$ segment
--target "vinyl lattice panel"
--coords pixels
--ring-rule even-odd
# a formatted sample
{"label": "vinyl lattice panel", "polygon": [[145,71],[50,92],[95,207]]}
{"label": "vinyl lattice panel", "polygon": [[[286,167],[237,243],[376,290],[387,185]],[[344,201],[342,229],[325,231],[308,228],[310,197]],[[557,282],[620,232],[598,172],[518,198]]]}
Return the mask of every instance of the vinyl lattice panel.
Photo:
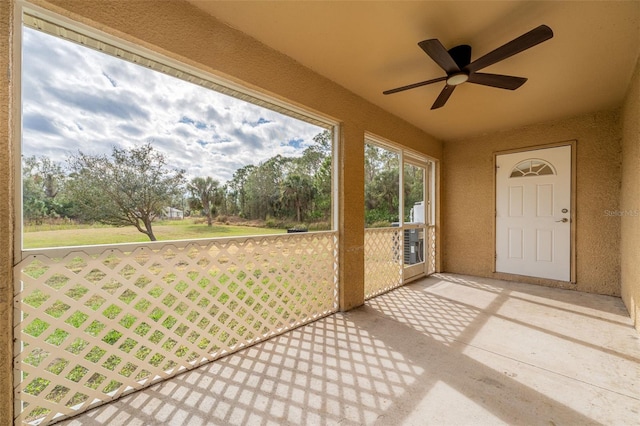
{"label": "vinyl lattice panel", "polygon": [[27,256],[16,266],[15,323],[16,412],[16,423],[46,423],[72,415],[225,355],[333,312],[337,311],[337,235],[334,231],[236,239],[225,239],[45,250]]}
{"label": "vinyl lattice panel", "polygon": [[398,228],[374,228],[365,230],[365,241],[364,247],[365,265],[365,299],[369,299],[399,286],[402,284],[403,253],[402,238],[402,231]]}
{"label": "vinyl lattice panel", "polygon": [[427,245],[426,249],[427,255],[427,274],[432,274],[436,272],[436,230],[435,226],[427,226]]}

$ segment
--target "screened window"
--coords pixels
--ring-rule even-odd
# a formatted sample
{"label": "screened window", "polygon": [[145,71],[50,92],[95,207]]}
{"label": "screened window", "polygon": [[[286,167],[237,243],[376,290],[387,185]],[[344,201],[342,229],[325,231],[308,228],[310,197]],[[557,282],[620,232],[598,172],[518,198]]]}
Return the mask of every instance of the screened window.
{"label": "screened window", "polygon": [[399,188],[400,153],[372,143],[366,142],[365,147],[365,226],[369,228],[397,226],[399,222],[399,207],[400,203]]}
{"label": "screened window", "polygon": [[333,229],[332,208],[333,126],[324,121],[259,97],[189,73],[26,14],[23,28],[22,117],[23,248],[85,245],[264,234]]}
{"label": "screened window", "polygon": [[425,191],[426,171],[424,166],[408,163],[404,163],[404,175],[403,179],[404,191],[404,223],[417,223],[422,224],[427,223],[425,215]]}

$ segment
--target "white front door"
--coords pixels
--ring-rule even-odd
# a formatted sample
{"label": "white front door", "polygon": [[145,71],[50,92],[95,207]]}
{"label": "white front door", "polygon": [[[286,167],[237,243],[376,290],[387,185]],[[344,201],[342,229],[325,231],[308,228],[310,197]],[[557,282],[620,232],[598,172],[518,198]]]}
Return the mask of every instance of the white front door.
{"label": "white front door", "polygon": [[507,273],[566,281],[570,281],[571,237],[571,146],[563,146],[496,156],[496,271]]}

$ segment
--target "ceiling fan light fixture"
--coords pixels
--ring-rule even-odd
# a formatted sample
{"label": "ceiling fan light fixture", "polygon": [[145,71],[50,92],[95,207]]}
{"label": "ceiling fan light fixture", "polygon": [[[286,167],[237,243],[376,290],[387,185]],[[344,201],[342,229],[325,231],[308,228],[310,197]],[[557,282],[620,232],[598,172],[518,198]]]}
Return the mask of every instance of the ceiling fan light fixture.
{"label": "ceiling fan light fixture", "polygon": [[461,84],[467,81],[469,77],[468,74],[467,74],[463,72],[459,72],[461,73],[456,73],[451,75],[447,77],[446,83],[451,86],[456,86]]}

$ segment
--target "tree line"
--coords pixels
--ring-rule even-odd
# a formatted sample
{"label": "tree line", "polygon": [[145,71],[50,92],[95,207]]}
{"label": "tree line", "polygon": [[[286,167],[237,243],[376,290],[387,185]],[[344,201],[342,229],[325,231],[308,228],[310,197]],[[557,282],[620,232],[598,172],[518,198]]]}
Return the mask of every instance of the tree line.
{"label": "tree line", "polygon": [[[207,225],[212,226],[215,216],[236,216],[244,219],[264,221],[266,226],[283,227],[292,225],[303,226],[313,223],[320,229],[330,227],[332,182],[332,137],[330,131],[324,131],[313,138],[314,143],[305,149],[300,157],[273,156],[257,165],[247,165],[237,169],[229,181],[221,182],[210,176],[198,176],[188,179],[184,170],[177,170],[169,165],[166,157],[149,143],[128,149],[113,147],[110,155],[90,155],[79,151],[67,158],[64,163],[58,163],[45,156],[32,156],[23,159],[22,176],[23,198],[23,219],[26,224],[37,224],[49,219],[63,218],[83,223],[100,223],[116,226],[133,226],[152,241],[156,240],[152,223],[165,215],[167,208],[180,209],[186,215],[201,215],[206,217]],[[371,144],[365,144],[365,226],[387,226],[398,221],[400,163],[398,154]],[[405,222],[414,203],[423,199],[423,177],[421,168],[404,166]]]}
{"label": "tree line", "polygon": [[32,156],[23,159],[22,175],[23,197],[23,219],[25,223],[41,223],[48,219],[64,218],[84,223],[101,223],[116,226],[134,226],[152,241],[156,240],[152,223],[166,214],[166,209],[170,207],[206,217],[209,227],[217,215],[236,216],[250,220],[261,220],[275,226],[291,223],[329,222],[331,215],[331,132],[324,131],[313,138],[314,144],[306,148],[300,157],[288,157],[277,155],[257,165],[248,165],[236,170],[230,180],[222,183],[210,176],[199,176],[188,179],[184,170],[175,169],[168,164],[166,156],[155,149],[150,143],[127,149],[113,147],[110,155],[91,155],[79,151],[60,164],[45,156]]}

